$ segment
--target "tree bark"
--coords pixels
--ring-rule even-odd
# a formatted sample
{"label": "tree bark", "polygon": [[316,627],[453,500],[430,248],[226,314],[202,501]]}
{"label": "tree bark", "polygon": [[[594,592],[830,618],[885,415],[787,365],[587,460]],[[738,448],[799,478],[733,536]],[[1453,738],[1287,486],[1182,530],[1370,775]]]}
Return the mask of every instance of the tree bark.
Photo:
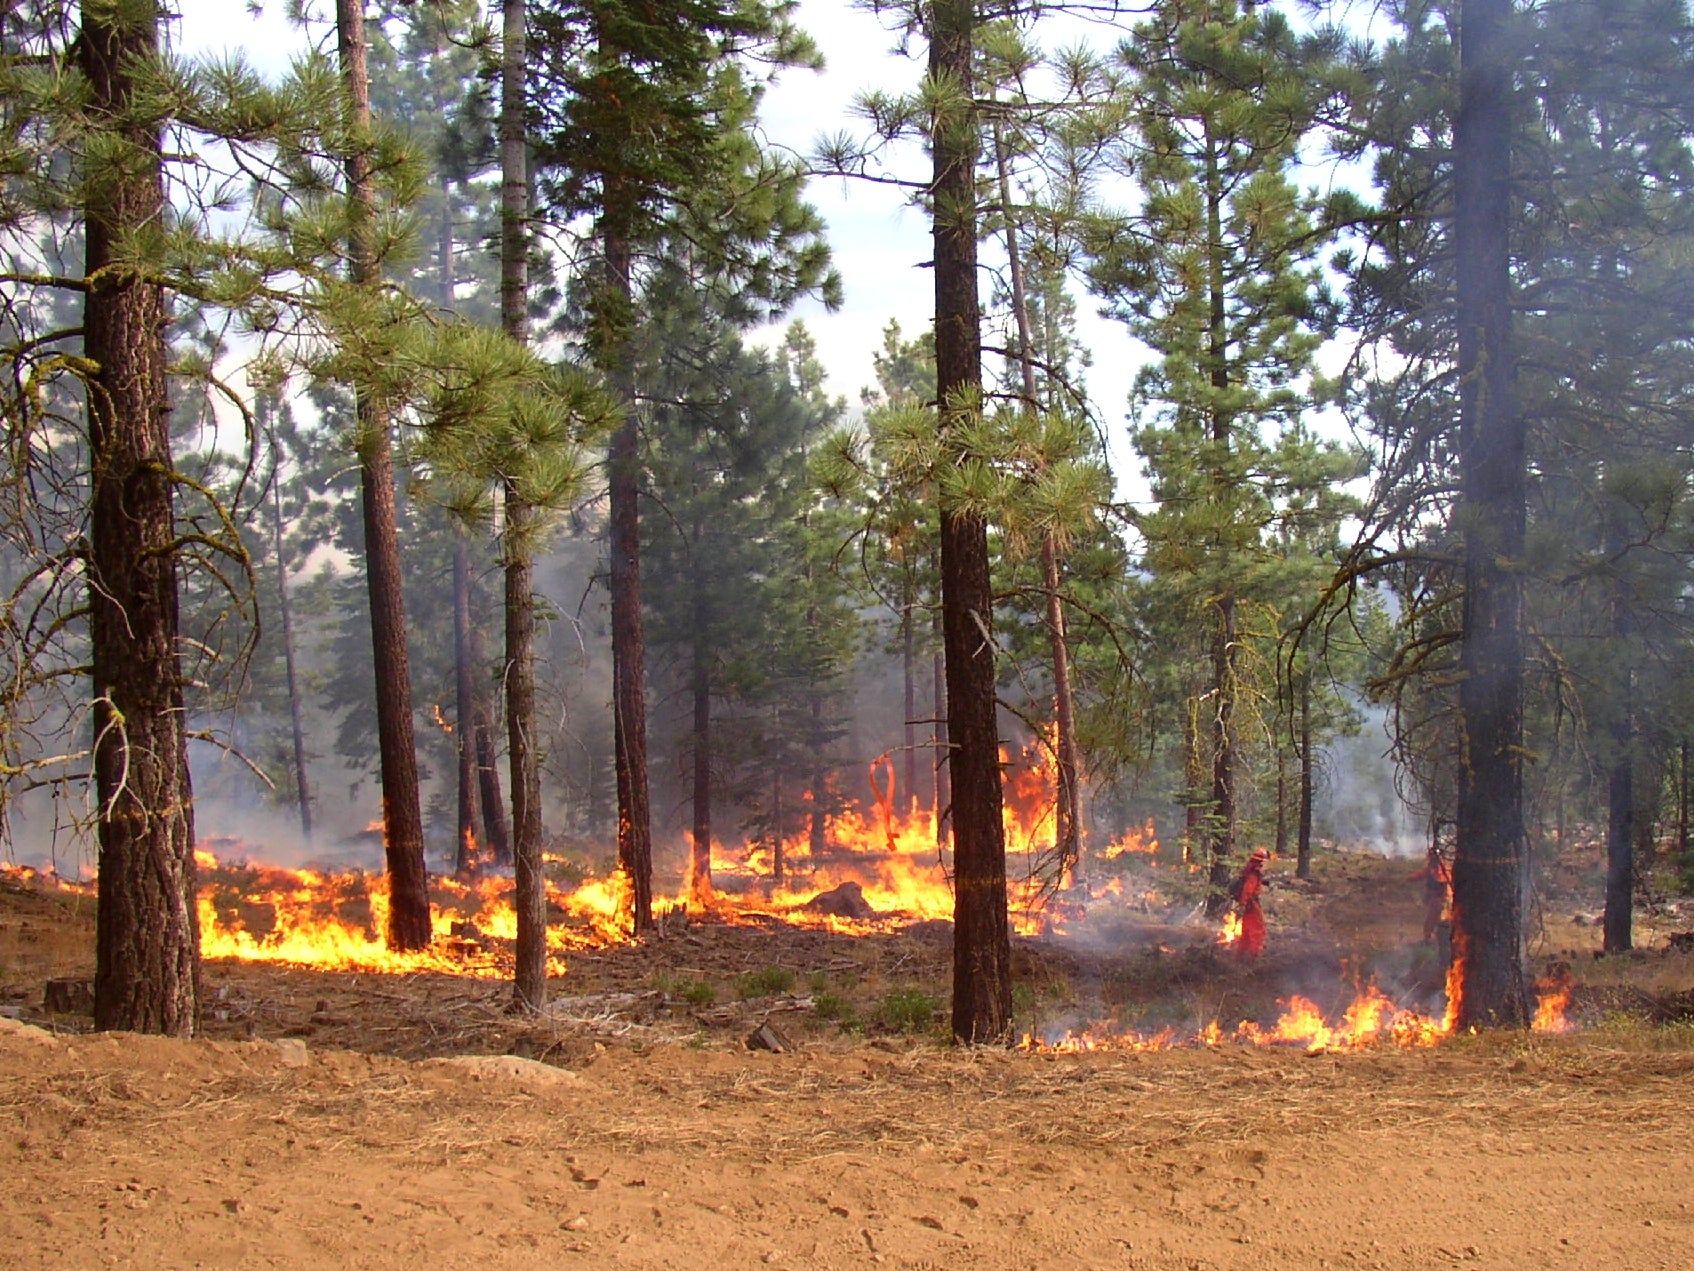
{"label": "tree bark", "polygon": [[471,655],[471,571],[468,535],[463,523],[454,523],[453,606],[455,661],[455,726],[454,737],[457,765],[457,838],[455,873],[461,879],[470,879],[480,871],[483,856],[478,839],[481,815],[476,733],[477,713],[476,679],[478,667]]}
{"label": "tree bark", "polygon": [[[1074,872],[1080,860],[1079,793],[1078,768],[1074,730],[1074,702],[1071,684],[1066,621],[1061,593],[1061,570],[1057,545],[1051,533],[1043,536],[1041,549],[1046,621],[1054,687],[1056,772],[1055,845],[1060,876]],[[1018,346],[1017,353],[1024,399],[1030,412],[1039,411],[1033,340],[1021,251],[1012,214],[1009,162],[1001,124],[997,119],[994,126],[995,156]]]}
{"label": "tree bark", "polygon": [[[538,515],[515,480],[504,481],[505,521],[505,683],[512,808],[512,848],[515,871],[514,904],[517,925],[513,1009],[530,1014],[544,1008],[547,995],[547,921],[539,764],[535,720],[533,541]],[[526,15],[524,0],[503,0],[500,135],[501,169],[501,327],[516,344],[527,344],[528,175],[525,83]]]}
{"label": "tree bark", "polygon": [[[1613,713],[1610,728],[1611,763],[1608,774],[1607,864],[1603,921],[1603,951],[1611,954],[1631,949],[1635,870],[1635,842],[1638,813],[1635,774],[1634,700],[1632,627],[1627,585],[1622,576],[1612,579],[1612,690],[1605,708]],[[1605,553],[1622,568],[1628,541],[1615,494],[1608,501]]]}
{"label": "tree bark", "polygon": [[[1208,834],[1209,871],[1206,913],[1217,918],[1229,904],[1228,890],[1233,878],[1237,828],[1235,711],[1237,691],[1237,630],[1236,597],[1226,583],[1214,601],[1211,665],[1213,684],[1211,803]],[[1207,233],[1209,314],[1207,344],[1210,383],[1217,396],[1212,406],[1211,439],[1219,452],[1212,480],[1220,502],[1232,476],[1222,462],[1232,442],[1233,418],[1222,402],[1230,386],[1222,209],[1224,197],[1215,146],[1208,137],[1205,178]],[[1227,570],[1234,562],[1214,562]]]}
{"label": "tree bark", "polygon": [[534,510],[507,487],[506,536],[509,545],[505,571],[506,699],[513,816],[514,904],[517,921],[513,1007],[521,1012],[537,1012],[545,1005],[547,990],[547,924],[539,770],[534,731],[534,613],[530,537]]}
{"label": "tree bark", "polygon": [[1525,838],[1522,815],[1523,677],[1524,658],[1522,565],[1525,533],[1525,429],[1515,398],[1511,321],[1510,242],[1512,79],[1507,30],[1514,12],[1510,0],[1467,0],[1461,5],[1460,98],[1454,133],[1456,282],[1460,396],[1460,500],[1465,584],[1459,701],[1461,740],[1454,875],[1452,1000],[1448,1012],[1456,1026],[1524,1026],[1528,1019],[1522,960]]}
{"label": "tree bark", "polygon": [[652,928],[652,873],[645,702],[645,644],[641,597],[639,499],[640,466],[638,421],[635,413],[633,376],[625,326],[632,301],[631,256],[627,209],[616,206],[622,199],[615,191],[608,194],[602,230],[613,304],[619,308],[610,369],[613,386],[623,402],[623,417],[613,434],[608,459],[610,585],[612,617],[614,746],[617,773],[619,862],[630,890],[632,927],[638,936]]}
{"label": "tree bark", "polygon": [[87,386],[90,465],[89,618],[99,859],[94,1002],[95,1027],[190,1037],[197,1028],[199,964],[193,812],[178,642],[178,588],[164,332],[167,316],[162,289],[129,267],[132,234],[160,221],[165,212],[159,128],[132,118],[137,90],[131,68],[158,55],[157,14],[149,8],[85,12],[76,53],[88,84],[90,117],[122,134],[126,162],[92,187],[86,209],[84,349],[96,369]]}
{"label": "tree bark", "polygon": [[915,614],[910,575],[908,570],[905,598],[901,610],[901,630],[903,693],[906,794],[908,805],[915,809],[919,804],[917,714]]}
{"label": "tree bark", "polygon": [[[390,896],[387,943],[395,951],[427,948],[432,937],[415,748],[407,636],[396,525],[394,475],[386,404],[362,387],[356,393],[363,520],[372,633],[385,847]],[[380,279],[372,239],[375,192],[367,146],[370,112],[364,13],[361,0],[337,0],[338,54],[354,139],[345,162],[351,216],[350,275],[356,285],[375,285]]]}
{"label": "tree bark", "polygon": [[934,650],[931,661],[933,714],[932,732],[934,761],[933,780],[933,801],[937,849],[938,853],[947,850],[951,841],[950,749],[948,736],[944,644],[941,606],[938,602],[933,610],[932,631]]}
{"label": "tree bark", "polygon": [[[982,517],[941,506],[941,587],[953,817],[955,905],[952,1028],[955,1038],[968,1044],[1003,1043],[1010,1039],[1011,979],[1004,835],[996,710],[996,666],[986,525]],[[975,178],[978,121],[973,99],[974,0],[935,0],[931,19],[929,76],[949,97],[935,112],[932,133],[936,359],[939,409],[943,433],[980,407],[981,357],[977,277]]]}
{"label": "tree bark", "polygon": [[1311,877],[1311,861],[1314,779],[1313,735],[1311,713],[1312,677],[1308,667],[1301,676],[1299,687],[1299,769],[1298,814],[1296,848],[1296,876],[1303,879]]}
{"label": "tree bark", "polygon": [[1694,846],[1690,832],[1690,796],[1689,743],[1685,737],[1678,744],[1678,829],[1677,834],[1679,868],[1686,878],[1694,869],[1694,861],[1691,857],[1691,850]]}
{"label": "tree bark", "polygon": [[497,868],[510,867],[513,862],[510,836],[504,812],[505,800],[500,778],[495,726],[486,685],[481,678],[482,670],[487,664],[480,627],[473,622],[470,633],[472,663],[477,675],[474,702],[474,715],[477,771],[484,836],[492,864]]}
{"label": "tree bark", "polygon": [[694,527],[694,563],[691,575],[693,589],[695,637],[692,648],[693,743],[692,748],[693,783],[692,804],[693,822],[689,867],[690,898],[701,907],[711,900],[713,889],[711,862],[712,809],[711,771],[712,763],[710,650],[706,637],[711,628],[711,584],[704,572],[702,559],[704,526],[698,522]]}
{"label": "tree bark", "polygon": [[690,896],[700,905],[709,901],[713,891],[711,860],[712,811],[711,802],[711,701],[708,651],[703,642],[696,640],[693,651],[693,738],[692,771],[693,787],[692,804],[693,820],[689,867]]}
{"label": "tree bark", "polygon": [[[298,679],[284,531],[279,449],[277,470],[273,473],[272,497],[274,522],[273,546],[276,559],[279,615],[281,619],[286,688],[289,705],[293,762],[295,774],[298,810],[304,842],[309,846],[313,839],[310,790],[304,734],[303,711]],[[274,399],[265,399],[265,410],[274,409]]]}

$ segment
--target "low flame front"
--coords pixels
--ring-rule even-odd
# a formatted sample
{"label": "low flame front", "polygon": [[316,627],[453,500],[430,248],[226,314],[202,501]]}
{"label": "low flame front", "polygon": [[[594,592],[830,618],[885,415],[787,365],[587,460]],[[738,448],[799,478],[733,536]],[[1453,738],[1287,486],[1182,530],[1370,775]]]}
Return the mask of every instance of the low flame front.
{"label": "low flame front", "polygon": [[[1352,1052],[1383,1045],[1428,1048],[1454,1032],[1450,1019],[1403,1007],[1390,998],[1373,979],[1356,989],[1353,999],[1333,1022],[1316,1003],[1299,994],[1280,1001],[1284,1011],[1269,1028],[1252,1021],[1243,1021],[1230,1031],[1214,1020],[1186,1034],[1171,1026],[1154,1032],[1096,1026],[1043,1041],[1027,1035],[1021,1043],[1024,1049],[1065,1053],[1089,1051],[1154,1051],[1231,1043],[1258,1046],[1300,1046],[1309,1053]],[[1564,1033],[1572,1028],[1565,1014],[1572,990],[1567,971],[1566,977],[1537,983],[1538,1006],[1532,1029],[1538,1033]]]}

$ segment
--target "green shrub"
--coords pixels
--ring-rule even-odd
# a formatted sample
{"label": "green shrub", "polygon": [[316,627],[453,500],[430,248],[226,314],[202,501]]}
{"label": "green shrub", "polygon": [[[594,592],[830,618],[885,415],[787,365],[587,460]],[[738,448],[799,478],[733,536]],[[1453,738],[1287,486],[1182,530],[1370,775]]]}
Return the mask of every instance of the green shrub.
{"label": "green shrub", "polygon": [[765,997],[789,991],[794,985],[796,978],[794,971],[786,967],[772,966],[746,972],[736,979],[736,988],[739,996],[743,998]]}
{"label": "green shrub", "polygon": [[915,988],[893,990],[881,1000],[875,1012],[876,1023],[885,1030],[910,1035],[928,1032],[933,1026],[935,1013],[939,1005],[936,998]]}
{"label": "green shrub", "polygon": [[715,1001],[717,995],[715,987],[709,982],[704,980],[683,983],[679,988],[679,996],[693,1007],[707,1007]]}
{"label": "green shrub", "polygon": [[844,1026],[850,1026],[856,1022],[856,1012],[851,1002],[841,994],[829,991],[817,993],[814,999],[814,1009],[819,1019],[826,1020],[835,1020]]}

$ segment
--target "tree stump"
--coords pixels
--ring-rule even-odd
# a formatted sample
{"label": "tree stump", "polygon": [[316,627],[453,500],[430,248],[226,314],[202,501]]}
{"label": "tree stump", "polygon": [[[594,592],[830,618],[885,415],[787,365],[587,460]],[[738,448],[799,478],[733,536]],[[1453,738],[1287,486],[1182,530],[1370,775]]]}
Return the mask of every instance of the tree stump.
{"label": "tree stump", "polygon": [[92,1015],[94,1007],[93,981],[85,979],[56,978],[46,981],[44,995],[44,1009],[51,1014]]}

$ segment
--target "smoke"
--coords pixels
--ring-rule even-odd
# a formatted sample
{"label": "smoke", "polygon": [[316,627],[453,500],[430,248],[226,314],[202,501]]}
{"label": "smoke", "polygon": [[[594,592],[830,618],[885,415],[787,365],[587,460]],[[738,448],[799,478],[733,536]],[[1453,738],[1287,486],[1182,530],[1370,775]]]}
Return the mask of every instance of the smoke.
{"label": "smoke", "polygon": [[1320,776],[1314,796],[1315,832],[1346,846],[1370,848],[1393,856],[1421,856],[1427,847],[1427,825],[1424,811],[1403,799],[1397,782],[1398,770],[1391,756],[1386,710],[1378,705],[1354,703],[1364,722],[1354,735],[1335,737],[1321,748],[1319,756]]}

